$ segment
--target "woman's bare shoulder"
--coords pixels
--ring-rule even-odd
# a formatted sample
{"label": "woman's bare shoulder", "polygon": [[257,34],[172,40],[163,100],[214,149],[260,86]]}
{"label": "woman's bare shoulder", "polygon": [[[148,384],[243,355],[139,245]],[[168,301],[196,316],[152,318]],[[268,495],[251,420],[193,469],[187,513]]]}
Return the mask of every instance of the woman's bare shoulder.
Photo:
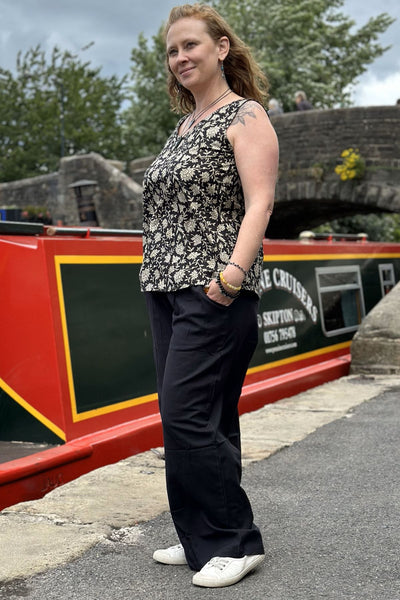
{"label": "woman's bare shoulder", "polygon": [[245,125],[251,119],[256,120],[267,118],[267,114],[263,106],[254,100],[247,100],[241,104],[232,121],[230,126],[234,126],[238,124]]}

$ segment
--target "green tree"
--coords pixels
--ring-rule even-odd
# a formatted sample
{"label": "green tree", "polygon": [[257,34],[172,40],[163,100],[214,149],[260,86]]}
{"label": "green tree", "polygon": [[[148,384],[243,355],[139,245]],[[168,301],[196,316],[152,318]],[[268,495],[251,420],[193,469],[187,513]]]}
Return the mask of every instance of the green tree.
{"label": "green tree", "polygon": [[0,68],[0,181],[8,181],[55,171],[62,156],[96,151],[110,158],[117,158],[123,151],[120,111],[124,96],[125,78],[119,79],[114,76],[108,78],[100,76],[100,69],[93,69],[88,62],[84,62],[77,56],[55,47],[49,60],[39,46],[29,50],[24,56],[18,55],[15,74]]}
{"label": "green tree", "polygon": [[367,234],[370,241],[400,242],[400,215],[388,213],[378,214],[373,213],[364,215],[357,215],[350,217],[343,217],[324,224],[314,229],[315,232],[351,233],[356,234],[362,232]]}
{"label": "green tree", "polygon": [[131,79],[133,83],[130,89],[130,105],[123,115],[125,125],[124,130],[124,140],[128,156],[132,158],[147,156],[158,152],[177,122],[177,116],[171,112],[166,86],[165,49],[161,27],[158,34],[152,37],[152,46],[141,33],[138,40],[138,47],[133,49],[131,55],[132,66],[131,71]]}
{"label": "green tree", "polygon": [[344,5],[344,0],[259,0],[215,0],[213,4],[232,26],[238,35],[251,47],[270,82],[270,94],[280,100],[286,110],[294,110],[294,93],[299,89],[304,90],[316,109],[350,105],[351,87],[371,63],[388,49],[377,42],[379,35],[384,32],[395,19],[384,13],[372,18],[362,27],[355,29],[355,22],[338,10]]}
{"label": "green tree", "polygon": [[[377,42],[380,34],[395,20],[385,13],[373,18],[357,30],[354,21],[340,12],[345,0],[246,0],[215,0],[211,3],[227,20],[240,37],[251,47],[270,82],[270,94],[280,100],[286,110],[294,110],[294,93],[299,89],[304,89],[316,108],[327,108],[350,105],[351,87],[370,64],[388,49]],[[125,143],[131,158],[157,153],[176,123],[176,117],[170,112],[168,99],[166,95],[166,74],[164,66],[165,49],[161,28],[157,35],[153,36],[151,44],[142,34],[138,47],[132,51],[131,90],[131,107],[126,111]]]}

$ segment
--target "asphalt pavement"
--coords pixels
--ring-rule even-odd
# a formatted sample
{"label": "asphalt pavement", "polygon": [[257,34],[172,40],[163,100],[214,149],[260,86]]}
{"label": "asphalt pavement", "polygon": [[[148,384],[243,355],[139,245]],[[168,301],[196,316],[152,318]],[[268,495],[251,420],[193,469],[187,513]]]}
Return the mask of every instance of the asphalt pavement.
{"label": "asphalt pavement", "polygon": [[166,505],[162,448],[97,470],[52,492],[42,499],[17,505],[0,512],[0,599],[56,600],[187,600],[192,598],[242,600],[400,600],[400,455],[399,444],[400,376],[357,376],[353,375],[324,385],[242,416],[244,468],[243,483],[252,503],[256,521],[263,534],[266,551],[265,563],[235,586],[218,589],[197,588],[191,584],[192,573],[187,566],[174,567],[157,564],[151,559],[154,548],[177,543]]}

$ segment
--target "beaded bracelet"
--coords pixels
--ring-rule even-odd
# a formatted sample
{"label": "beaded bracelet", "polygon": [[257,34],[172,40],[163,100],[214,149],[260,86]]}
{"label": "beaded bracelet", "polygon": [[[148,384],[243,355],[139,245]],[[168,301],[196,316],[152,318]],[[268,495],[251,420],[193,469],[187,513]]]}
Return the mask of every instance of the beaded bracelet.
{"label": "beaded bracelet", "polygon": [[228,265],[231,265],[237,268],[245,275],[247,275],[247,272],[238,264],[231,261],[230,262],[229,260]]}
{"label": "beaded bracelet", "polygon": [[223,286],[221,281],[220,274],[219,272],[216,278],[217,283],[220,290],[221,294],[227,297],[232,299],[236,299],[240,294],[240,292],[238,292],[235,294],[230,294],[232,293],[226,291]]}
{"label": "beaded bracelet", "polygon": [[223,284],[225,284],[228,288],[238,292],[239,291],[240,291],[242,286],[235,286],[226,281],[223,275],[223,272],[219,272],[220,278]]}

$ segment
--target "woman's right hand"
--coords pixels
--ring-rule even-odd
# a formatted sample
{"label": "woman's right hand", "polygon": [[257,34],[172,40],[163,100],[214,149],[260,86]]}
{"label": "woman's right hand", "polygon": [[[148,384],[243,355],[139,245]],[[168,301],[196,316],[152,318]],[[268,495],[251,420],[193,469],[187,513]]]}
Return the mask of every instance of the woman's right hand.
{"label": "woman's right hand", "polygon": [[225,306],[228,306],[235,300],[228,297],[224,296],[221,292],[217,283],[215,279],[212,279],[208,285],[203,288],[208,297],[215,302]]}

